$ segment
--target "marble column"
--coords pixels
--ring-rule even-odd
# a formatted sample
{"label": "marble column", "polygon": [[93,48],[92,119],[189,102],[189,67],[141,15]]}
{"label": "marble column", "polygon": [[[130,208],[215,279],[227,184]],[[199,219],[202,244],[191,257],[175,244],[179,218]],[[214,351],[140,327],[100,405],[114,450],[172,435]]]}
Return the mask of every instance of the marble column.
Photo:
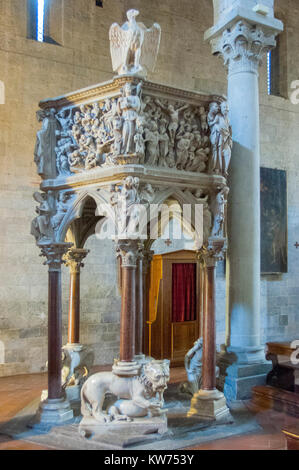
{"label": "marble column", "polygon": [[233,133],[233,147],[229,178],[230,193],[228,203],[227,303],[227,330],[226,349],[223,359],[222,371],[226,376],[224,389],[227,397],[231,400],[250,398],[252,386],[264,383],[269,364],[265,363],[264,347],[261,343],[260,332],[261,327],[260,322],[260,137],[259,114],[259,69],[263,56],[275,46],[275,35],[282,30],[282,23],[274,18],[273,9],[273,0],[268,1],[266,10],[261,11],[253,0],[237,0],[233,7],[224,0],[214,0],[215,25],[204,36],[211,42],[213,54],[222,56],[228,71],[228,99],[230,110],[230,117]]}
{"label": "marble column", "polygon": [[216,389],[216,313],[215,309],[216,289],[216,272],[217,260],[222,259],[221,248],[214,251],[208,248],[208,251],[204,250],[201,257],[204,268],[205,283],[203,321],[203,345],[202,368],[202,382],[201,389],[196,393],[192,397],[190,410],[187,416],[196,416],[202,419],[211,420],[230,419],[230,414],[224,394]]}
{"label": "marble column", "polygon": [[89,252],[89,250],[75,248],[70,249],[65,257],[66,263],[70,270],[70,289],[69,302],[68,325],[68,344],[71,345],[80,343],[80,272],[82,267],[84,267],[83,261]]}
{"label": "marble column", "polygon": [[62,317],[61,294],[61,264],[64,263],[63,257],[72,245],[68,243],[51,243],[38,246],[41,248],[42,256],[46,256],[46,260],[44,264],[48,265],[49,272],[48,273],[48,398],[41,402],[39,409],[37,413],[36,420],[39,425],[51,426],[63,423],[73,419],[73,412],[68,401],[64,397],[61,380],[62,356]]}
{"label": "marble column", "polygon": [[121,290],[121,306],[120,329],[120,351],[119,360],[114,363],[113,368],[114,374],[121,376],[133,376],[139,374],[140,366],[135,359],[135,342],[136,320],[136,274],[137,264],[140,254],[140,243],[136,240],[119,240],[117,246],[118,256],[121,255],[121,279],[122,283]]}

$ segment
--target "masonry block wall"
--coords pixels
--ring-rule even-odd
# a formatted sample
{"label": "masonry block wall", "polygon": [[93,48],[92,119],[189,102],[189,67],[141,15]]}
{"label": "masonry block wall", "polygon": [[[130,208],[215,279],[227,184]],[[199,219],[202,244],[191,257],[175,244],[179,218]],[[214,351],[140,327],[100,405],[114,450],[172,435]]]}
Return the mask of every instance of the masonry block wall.
{"label": "masonry block wall", "polygon": [[[5,86],[5,104],[0,105],[0,338],[1,345],[0,375],[42,371],[47,359],[47,269],[43,265],[30,230],[30,224],[35,212],[35,204],[31,194],[40,187],[33,158],[36,131],[40,128],[34,116],[40,100],[59,95],[109,79],[113,76],[109,51],[108,30],[113,22],[123,23],[127,9],[136,7],[141,13],[140,20],[149,25],[158,20],[162,28],[162,41],[156,71],[149,79],[178,87],[210,93],[226,93],[226,75],[222,60],[212,57],[210,45],[203,42],[204,31],[213,24],[212,2],[208,0],[115,0],[104,1],[104,8],[96,7],[93,0],[61,0],[54,5],[58,20],[52,24],[52,32],[59,44],[40,43],[27,38],[27,5],[25,0],[0,0],[0,80]],[[299,298],[299,251],[293,246],[299,239],[299,196],[298,151],[299,105],[294,105],[286,98],[267,96],[266,65],[260,73],[261,107],[261,165],[286,170],[288,177],[289,259],[289,274],[262,278],[263,339],[292,339],[298,334]],[[97,363],[111,363],[118,350],[119,314],[120,306],[112,244],[104,244],[94,237],[86,243],[91,252],[82,271],[82,341],[94,346]],[[286,90],[290,90],[291,81],[299,79],[298,49],[299,37],[298,21],[299,7],[297,0],[277,0],[277,5],[286,24],[284,74]],[[217,322],[218,342],[223,342],[225,335],[225,282],[223,270],[220,266],[218,272]],[[66,331],[68,287],[68,272],[63,269],[63,284],[64,334]]]}

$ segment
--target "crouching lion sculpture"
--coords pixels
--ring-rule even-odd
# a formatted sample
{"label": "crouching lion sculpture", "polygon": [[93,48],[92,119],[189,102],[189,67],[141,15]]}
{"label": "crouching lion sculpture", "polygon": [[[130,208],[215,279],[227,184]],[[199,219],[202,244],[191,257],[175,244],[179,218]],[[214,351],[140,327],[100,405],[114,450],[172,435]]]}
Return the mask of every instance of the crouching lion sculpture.
{"label": "crouching lion sculpture", "polygon": [[[149,416],[158,416],[162,413],[161,409],[164,403],[163,394],[167,386],[169,379],[169,361],[165,360],[163,361],[152,361],[143,365],[140,375],[131,377],[121,377],[116,375],[112,372],[101,372],[93,375],[86,380],[81,390],[81,412],[84,417],[93,417],[98,423],[108,423],[112,421],[131,421],[135,418]],[[102,409],[107,392],[116,397],[114,403],[106,412]]]}

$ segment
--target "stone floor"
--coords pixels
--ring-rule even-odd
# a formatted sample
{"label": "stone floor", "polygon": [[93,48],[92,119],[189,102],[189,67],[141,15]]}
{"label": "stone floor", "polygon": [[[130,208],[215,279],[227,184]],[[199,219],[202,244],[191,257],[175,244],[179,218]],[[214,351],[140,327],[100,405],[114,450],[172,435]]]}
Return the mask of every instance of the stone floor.
{"label": "stone floor", "polygon": [[[266,411],[255,414],[255,418],[260,428],[258,432],[250,432],[250,434],[217,439],[212,441],[195,445],[194,440],[185,443],[184,448],[190,450],[282,450],[286,448],[285,438],[280,430],[286,426],[298,425],[298,419],[273,411]],[[20,411],[40,395],[41,391],[47,387],[47,376],[44,374],[35,374],[29,375],[0,378],[0,424],[1,426],[8,422]],[[24,441],[18,440],[13,440],[7,436],[0,434],[0,450],[51,450],[56,448],[47,446],[34,444]],[[171,369],[171,382],[176,383],[185,380],[185,371],[180,368]],[[250,404],[245,405],[250,409]]]}

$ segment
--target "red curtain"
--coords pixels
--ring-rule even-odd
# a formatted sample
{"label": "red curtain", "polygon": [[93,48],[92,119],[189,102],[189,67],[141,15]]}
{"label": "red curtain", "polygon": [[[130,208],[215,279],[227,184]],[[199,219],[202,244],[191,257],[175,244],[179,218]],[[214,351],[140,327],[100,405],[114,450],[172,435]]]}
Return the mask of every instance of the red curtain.
{"label": "red curtain", "polygon": [[196,264],[190,263],[172,263],[172,322],[177,322],[196,321]]}

